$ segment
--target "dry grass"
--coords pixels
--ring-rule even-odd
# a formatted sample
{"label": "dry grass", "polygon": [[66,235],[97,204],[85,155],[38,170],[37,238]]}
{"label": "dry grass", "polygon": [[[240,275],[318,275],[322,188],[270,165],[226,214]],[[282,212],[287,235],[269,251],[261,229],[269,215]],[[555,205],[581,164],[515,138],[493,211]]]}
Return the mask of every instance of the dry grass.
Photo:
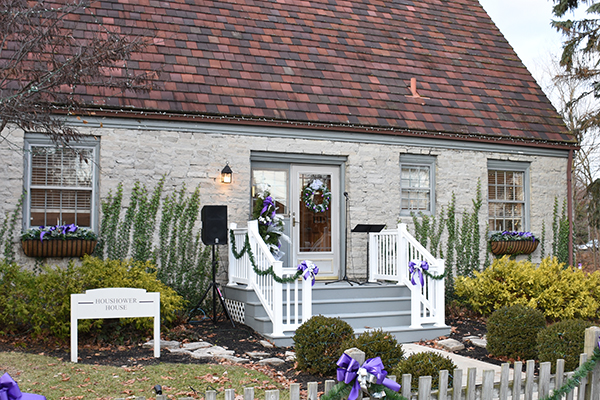
{"label": "dry grass", "polygon": [[161,384],[164,393],[170,398],[191,397],[202,398],[206,390],[215,389],[218,393],[218,398],[222,398],[224,389],[234,388],[236,394],[243,394],[243,387],[254,387],[256,398],[264,398],[264,390],[275,389],[285,389],[281,383],[259,371],[234,365],[196,364],[172,364],[162,363],[155,365],[128,367],[120,367],[80,364],[61,361],[55,358],[41,355],[11,352],[0,352],[0,373],[8,372],[19,385],[22,392],[34,393],[46,396],[48,400],[95,399],[110,399],[133,396],[155,398],[154,385]]}

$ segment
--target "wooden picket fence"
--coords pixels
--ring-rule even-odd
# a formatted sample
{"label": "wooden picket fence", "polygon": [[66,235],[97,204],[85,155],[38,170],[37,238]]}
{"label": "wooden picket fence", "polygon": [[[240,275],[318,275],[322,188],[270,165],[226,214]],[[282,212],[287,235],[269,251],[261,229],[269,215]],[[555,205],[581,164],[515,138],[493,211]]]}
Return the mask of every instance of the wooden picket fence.
{"label": "wooden picket fence", "polygon": [[[417,391],[410,391],[412,376],[403,374],[401,384],[401,395],[410,400],[534,400],[542,399],[549,395],[551,391],[562,386],[564,382],[572,376],[573,372],[564,372],[564,360],[557,361],[555,374],[551,374],[551,363],[547,362],[539,364],[539,373],[535,375],[535,362],[531,360],[525,363],[525,372],[519,373],[512,373],[516,371],[522,371],[523,362],[515,362],[512,371],[509,363],[502,364],[499,380],[495,379],[495,372],[491,370],[483,370],[481,382],[477,383],[477,369],[469,368],[466,372],[458,369],[453,371],[453,383],[449,388],[448,384],[450,375],[448,371],[439,371],[439,390],[432,390],[432,376],[419,377]],[[600,400],[600,369],[596,368],[590,377],[584,378],[575,389],[566,395],[566,400]],[[301,400],[301,384],[295,383],[290,386],[289,393],[281,394],[279,390],[265,390],[265,400],[278,400],[282,398],[293,400]],[[306,393],[306,400],[319,400],[318,383],[312,382],[307,384]],[[243,400],[255,400],[254,388],[244,388]],[[236,400],[236,395],[234,389],[224,389],[224,400]],[[205,392],[204,400],[217,400],[217,391],[210,390]],[[323,388],[325,394],[337,383],[332,380],[325,380]],[[581,365],[587,360],[587,354],[582,354],[580,358]],[[156,400],[168,400],[166,395],[157,395]],[[189,396],[178,400],[195,400]],[[145,400],[145,397],[136,397],[135,400]],[[466,385],[463,385],[463,374],[466,378]],[[219,400],[223,399],[219,394]]]}

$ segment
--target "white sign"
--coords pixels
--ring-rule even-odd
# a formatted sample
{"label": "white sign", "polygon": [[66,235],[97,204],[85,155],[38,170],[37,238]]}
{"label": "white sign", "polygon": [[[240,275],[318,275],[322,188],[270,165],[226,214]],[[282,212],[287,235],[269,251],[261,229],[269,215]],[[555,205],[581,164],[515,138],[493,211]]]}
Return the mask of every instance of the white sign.
{"label": "white sign", "polygon": [[85,319],[121,318],[154,317],[154,357],[160,357],[160,292],[148,292],[144,289],[132,288],[102,288],[89,290],[82,294],[71,294],[71,361],[76,363],[78,350],[78,319]]}

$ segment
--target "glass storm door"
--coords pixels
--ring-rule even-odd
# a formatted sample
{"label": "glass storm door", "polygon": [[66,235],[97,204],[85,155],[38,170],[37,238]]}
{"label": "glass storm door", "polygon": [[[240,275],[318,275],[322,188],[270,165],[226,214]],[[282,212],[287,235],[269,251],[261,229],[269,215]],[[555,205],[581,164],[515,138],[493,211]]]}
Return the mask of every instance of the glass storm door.
{"label": "glass storm door", "polygon": [[[292,165],[290,173],[291,185],[290,207],[291,211],[292,237],[294,264],[296,265],[304,260],[309,260],[315,263],[319,269],[317,279],[337,279],[339,270],[340,248],[340,233],[339,220],[340,216],[339,181],[339,167],[327,166]],[[329,200],[329,205],[325,208],[323,202],[327,195]]]}

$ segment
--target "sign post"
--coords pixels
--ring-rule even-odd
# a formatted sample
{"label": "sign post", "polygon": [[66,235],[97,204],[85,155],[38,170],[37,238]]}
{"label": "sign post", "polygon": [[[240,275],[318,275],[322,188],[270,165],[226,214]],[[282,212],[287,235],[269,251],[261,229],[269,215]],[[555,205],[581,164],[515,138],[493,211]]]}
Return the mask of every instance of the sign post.
{"label": "sign post", "polygon": [[123,318],[154,317],[154,357],[160,357],[160,292],[148,292],[144,289],[132,288],[103,288],[88,290],[83,294],[71,294],[71,361],[77,364],[78,354],[78,319],[86,319]]}

